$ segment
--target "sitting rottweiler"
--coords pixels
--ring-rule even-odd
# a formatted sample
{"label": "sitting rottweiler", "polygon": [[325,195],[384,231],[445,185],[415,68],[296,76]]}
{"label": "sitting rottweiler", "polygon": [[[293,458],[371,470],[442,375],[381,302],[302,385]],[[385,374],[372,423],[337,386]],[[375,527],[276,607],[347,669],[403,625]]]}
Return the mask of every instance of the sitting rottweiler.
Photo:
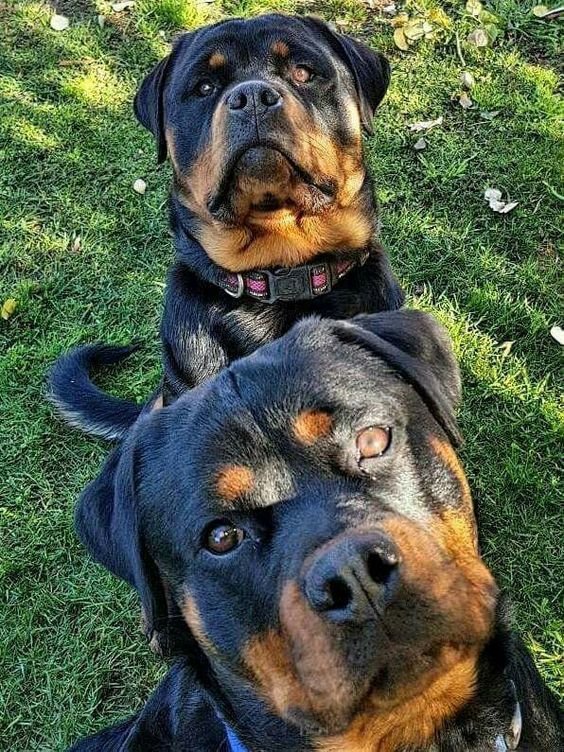
{"label": "sitting rottweiler", "polygon": [[[179,37],[170,53],[144,80],[134,102],[137,117],[156,137],[159,162],[170,156],[174,177],[170,200],[170,218],[177,259],[169,275],[161,328],[164,368],[161,400],[166,404],[234,361],[284,333],[302,316],[313,313],[335,319],[401,307],[403,296],[376,237],[377,211],[371,182],[363,157],[362,130],[370,131],[373,115],[389,84],[389,66],[385,58],[355,40],[335,32],[319,19],[266,15],[250,20],[227,20]],[[116,439],[123,435],[139,415],[142,407],[98,393],[88,379],[89,366],[113,362],[129,351],[94,346],[75,350],[59,362],[51,375],[50,397],[67,419],[90,433]]]}
{"label": "sitting rottweiler", "polygon": [[145,414],[131,431],[116,462],[114,488],[94,480],[77,506],[77,531],[95,558],[137,588],[150,620],[177,632],[176,645],[183,641],[183,659],[176,663],[143,710],[134,717],[75,745],[75,751],[311,752],[560,752],[564,747],[560,712],[520,639],[512,633],[493,578],[479,557],[472,501],[466,478],[453,448],[460,440],[454,413],[460,394],[459,374],[446,334],[429,315],[410,311],[361,316],[348,323],[306,318],[281,338],[233,364],[168,407]]}

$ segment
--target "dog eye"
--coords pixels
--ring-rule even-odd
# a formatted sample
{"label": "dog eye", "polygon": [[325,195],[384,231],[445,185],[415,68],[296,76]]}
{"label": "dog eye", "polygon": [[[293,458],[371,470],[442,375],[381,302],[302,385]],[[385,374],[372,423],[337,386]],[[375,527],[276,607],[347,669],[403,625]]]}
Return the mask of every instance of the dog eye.
{"label": "dog eye", "polygon": [[391,442],[391,431],[389,427],[379,426],[371,426],[359,432],[356,439],[357,455],[359,463],[364,459],[370,459],[378,457],[384,454],[388,448]]}
{"label": "dog eye", "polygon": [[204,545],[207,550],[216,555],[222,555],[230,552],[239,546],[245,537],[245,531],[226,520],[221,520],[213,523],[209,526],[204,537]]}
{"label": "dog eye", "polygon": [[208,81],[201,81],[196,86],[195,90],[198,96],[203,97],[207,97],[214,93],[216,87]]}
{"label": "dog eye", "polygon": [[315,76],[315,72],[306,66],[295,66],[292,71],[292,77],[295,83],[303,84],[311,81]]}

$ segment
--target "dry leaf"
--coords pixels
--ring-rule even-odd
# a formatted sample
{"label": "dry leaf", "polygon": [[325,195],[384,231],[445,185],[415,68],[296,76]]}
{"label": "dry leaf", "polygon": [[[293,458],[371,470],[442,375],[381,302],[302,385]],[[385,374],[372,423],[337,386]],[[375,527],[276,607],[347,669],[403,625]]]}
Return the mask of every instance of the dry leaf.
{"label": "dry leaf", "polygon": [[134,191],[141,195],[145,194],[147,187],[146,183],[142,178],[141,180],[140,178],[135,180],[133,187]]}
{"label": "dry leaf", "polygon": [[69,28],[70,22],[67,17],[62,15],[54,14],[50,20],[50,26],[53,30],[58,31],[63,31]]}
{"label": "dry leaf", "polygon": [[463,92],[459,98],[459,103],[464,110],[469,109],[473,107],[473,102],[466,92]]}
{"label": "dry leaf", "polygon": [[514,345],[515,341],[505,341],[498,346],[498,348],[502,353],[503,357],[507,357],[510,353],[513,345]]}
{"label": "dry leaf", "polygon": [[481,117],[486,120],[493,120],[496,116],[500,114],[500,110],[496,111],[481,111],[480,114]]}
{"label": "dry leaf", "polygon": [[113,11],[118,13],[123,11],[129,9],[135,5],[135,0],[123,0],[122,2],[112,3],[111,7]]}
{"label": "dry leaf", "polygon": [[564,329],[556,325],[551,328],[550,333],[551,335],[559,344],[564,346]]}
{"label": "dry leaf", "polygon": [[480,0],[468,0],[466,4],[466,11],[471,15],[478,18],[480,14],[483,10],[483,6]]}
{"label": "dry leaf", "polygon": [[443,116],[439,116],[436,120],[421,121],[408,125],[411,132],[418,132],[425,131],[442,124],[443,120]]}
{"label": "dry leaf", "polygon": [[1,318],[5,320],[9,319],[15,311],[17,307],[17,301],[12,298],[7,298],[4,302],[1,308],[0,313]]}
{"label": "dry leaf", "polygon": [[403,28],[399,27],[395,29],[393,36],[394,42],[399,49],[403,51],[408,51],[409,48],[407,40],[404,33]]}
{"label": "dry leaf", "polygon": [[406,25],[405,24],[409,21],[409,17],[407,13],[403,12],[399,14],[395,18],[391,19],[391,25],[395,28]]}
{"label": "dry leaf", "polygon": [[403,32],[406,38],[411,41],[416,41],[420,39],[424,36],[425,32],[423,28],[423,24],[422,20],[418,19],[411,19],[403,28]]}
{"label": "dry leaf", "polygon": [[393,15],[397,12],[397,8],[394,2],[382,8],[382,12],[387,15]]}
{"label": "dry leaf", "polygon": [[479,27],[469,34],[467,38],[468,42],[478,47],[487,47],[489,43],[489,38],[487,33],[485,29]]}
{"label": "dry leaf", "polygon": [[513,210],[518,204],[516,201],[508,202],[501,200],[502,193],[497,189],[489,188],[485,191],[484,196],[485,200],[488,201],[490,207],[495,213],[506,214]]}
{"label": "dry leaf", "polygon": [[460,80],[463,87],[467,89],[471,89],[475,84],[475,80],[471,73],[465,71],[460,74]]}
{"label": "dry leaf", "polygon": [[416,151],[420,151],[424,150],[427,146],[427,142],[422,136],[413,146],[413,147]]}
{"label": "dry leaf", "polygon": [[97,22],[99,27],[102,28],[104,27],[106,22],[106,18],[105,16],[100,14],[100,15],[97,16]]}
{"label": "dry leaf", "polygon": [[77,235],[73,240],[70,247],[71,252],[76,253],[80,251],[82,246],[82,242],[81,237],[80,235]]}
{"label": "dry leaf", "polygon": [[403,34],[403,29],[398,27],[394,32],[394,41],[397,47],[405,52],[409,49],[409,45],[407,44],[407,40],[404,33]]}
{"label": "dry leaf", "polygon": [[532,8],[532,12],[534,16],[538,18],[542,18],[548,14],[549,10],[547,6],[541,5],[537,5]]}

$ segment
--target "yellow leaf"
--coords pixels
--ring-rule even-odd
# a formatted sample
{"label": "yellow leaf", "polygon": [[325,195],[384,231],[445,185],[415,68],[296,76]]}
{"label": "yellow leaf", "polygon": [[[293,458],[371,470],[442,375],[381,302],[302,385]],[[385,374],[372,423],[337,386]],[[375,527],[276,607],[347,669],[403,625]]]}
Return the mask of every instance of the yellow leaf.
{"label": "yellow leaf", "polygon": [[407,40],[416,41],[424,36],[425,32],[423,28],[423,22],[418,19],[412,19],[403,27],[403,31]]}
{"label": "yellow leaf", "polygon": [[401,13],[394,17],[391,21],[391,25],[395,28],[404,26],[409,21],[409,17],[407,13]]}
{"label": "yellow leaf", "polygon": [[541,5],[537,5],[532,8],[532,12],[535,17],[540,18],[541,18],[548,14],[549,10],[547,6]]}
{"label": "yellow leaf", "polygon": [[396,45],[399,49],[407,52],[409,48],[408,43],[402,28],[396,28],[394,32],[393,38]]}
{"label": "yellow leaf", "polygon": [[5,300],[2,306],[0,313],[1,318],[5,320],[9,319],[15,311],[17,307],[17,302],[14,298],[9,298]]}
{"label": "yellow leaf", "polygon": [[471,15],[477,18],[483,9],[483,6],[480,0],[468,0],[466,4],[466,11]]}

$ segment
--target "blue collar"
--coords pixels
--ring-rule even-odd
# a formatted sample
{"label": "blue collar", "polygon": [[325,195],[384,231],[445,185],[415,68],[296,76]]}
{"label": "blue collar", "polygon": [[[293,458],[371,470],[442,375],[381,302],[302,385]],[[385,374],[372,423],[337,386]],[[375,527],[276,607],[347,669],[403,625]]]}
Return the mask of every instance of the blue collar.
{"label": "blue collar", "polygon": [[240,741],[236,735],[233,729],[224,722],[226,732],[229,745],[229,752],[249,752]]}

